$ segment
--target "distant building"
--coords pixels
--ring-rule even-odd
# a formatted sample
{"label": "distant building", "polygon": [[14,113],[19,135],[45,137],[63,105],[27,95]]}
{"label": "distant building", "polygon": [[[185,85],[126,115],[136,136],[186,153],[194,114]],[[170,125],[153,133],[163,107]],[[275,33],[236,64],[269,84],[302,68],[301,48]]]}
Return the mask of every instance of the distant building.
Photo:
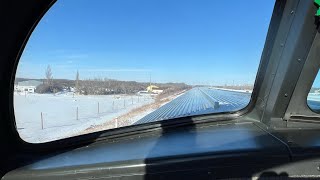
{"label": "distant building", "polygon": [[159,89],[159,87],[152,85],[151,85],[147,87],[147,92],[155,94],[159,94],[163,92],[163,90]]}
{"label": "distant building", "polygon": [[146,95],[151,94],[147,91],[140,91],[139,90],[138,95]]}
{"label": "distant building", "polygon": [[159,94],[163,92],[163,90],[159,89],[154,89],[153,88],[152,93]]}
{"label": "distant building", "polygon": [[28,80],[26,81],[22,81],[17,83],[14,87],[14,91],[19,92],[23,92],[34,93],[36,89],[37,86],[43,83],[41,81],[33,80]]}

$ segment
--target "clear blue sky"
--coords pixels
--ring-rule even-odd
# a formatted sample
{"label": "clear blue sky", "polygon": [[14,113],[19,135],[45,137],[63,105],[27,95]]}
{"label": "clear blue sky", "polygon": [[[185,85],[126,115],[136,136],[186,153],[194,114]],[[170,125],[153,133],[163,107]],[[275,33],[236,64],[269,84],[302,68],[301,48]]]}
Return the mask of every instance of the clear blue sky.
{"label": "clear blue sky", "polygon": [[205,0],[79,0],[60,0],[49,10],[31,36],[20,61],[16,77],[37,78],[44,78],[45,69],[50,63],[55,78],[75,79],[76,71],[79,70],[81,79],[96,78],[110,78],[123,80],[148,81],[150,73],[153,82],[184,82],[190,84],[208,84],[212,85],[233,84],[254,83],[274,4],[274,0],[235,0],[231,1]]}

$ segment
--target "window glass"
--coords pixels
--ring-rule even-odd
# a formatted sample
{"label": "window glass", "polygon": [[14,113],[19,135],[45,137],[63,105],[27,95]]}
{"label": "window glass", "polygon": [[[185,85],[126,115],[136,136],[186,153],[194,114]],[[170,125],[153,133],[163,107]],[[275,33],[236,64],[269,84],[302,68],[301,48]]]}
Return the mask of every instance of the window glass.
{"label": "window glass", "polygon": [[318,73],[315,79],[311,89],[310,90],[310,91],[307,98],[307,103],[310,108],[311,109],[316,112],[319,113],[320,113],[320,77]]}
{"label": "window glass", "polygon": [[251,94],[273,9],[274,1],[260,1],[246,0],[242,1],[184,0],[99,0],[91,1],[59,0],[42,19],[32,34],[24,50],[17,69],[14,92],[14,105],[17,129],[22,139],[32,143],[40,143],[98,131],[157,121],[168,120],[179,117],[235,111],[245,108],[251,100]]}

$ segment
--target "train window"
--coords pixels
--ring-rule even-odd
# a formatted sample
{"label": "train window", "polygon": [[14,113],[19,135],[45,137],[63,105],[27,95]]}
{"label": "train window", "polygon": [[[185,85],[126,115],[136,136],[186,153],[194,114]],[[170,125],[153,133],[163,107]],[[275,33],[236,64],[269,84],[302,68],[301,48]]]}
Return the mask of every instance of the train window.
{"label": "train window", "polygon": [[241,1],[183,0],[135,0],[84,1],[61,0],[56,3],[41,20],[30,37],[18,64],[14,90],[14,107],[17,129],[22,139],[32,143],[41,143],[98,131],[188,116],[238,111],[246,107],[250,101],[254,83],[273,9],[274,1]]}
{"label": "train window", "polygon": [[318,113],[320,113],[320,77],[318,73],[314,81],[309,93],[307,97],[307,103],[310,109]]}

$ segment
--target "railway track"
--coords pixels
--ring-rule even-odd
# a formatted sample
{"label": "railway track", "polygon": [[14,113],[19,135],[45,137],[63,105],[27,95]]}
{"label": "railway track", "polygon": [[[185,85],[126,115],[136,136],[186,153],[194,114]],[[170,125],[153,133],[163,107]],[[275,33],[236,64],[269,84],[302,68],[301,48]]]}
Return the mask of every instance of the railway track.
{"label": "railway track", "polygon": [[214,89],[210,89],[206,87],[200,87],[198,88],[194,88],[188,91],[182,95],[149,114],[144,117],[135,123],[136,124],[158,121],[180,117],[197,115],[202,114],[225,112],[236,111],[241,109],[248,105],[251,95],[250,93],[247,93],[230,91]]}

